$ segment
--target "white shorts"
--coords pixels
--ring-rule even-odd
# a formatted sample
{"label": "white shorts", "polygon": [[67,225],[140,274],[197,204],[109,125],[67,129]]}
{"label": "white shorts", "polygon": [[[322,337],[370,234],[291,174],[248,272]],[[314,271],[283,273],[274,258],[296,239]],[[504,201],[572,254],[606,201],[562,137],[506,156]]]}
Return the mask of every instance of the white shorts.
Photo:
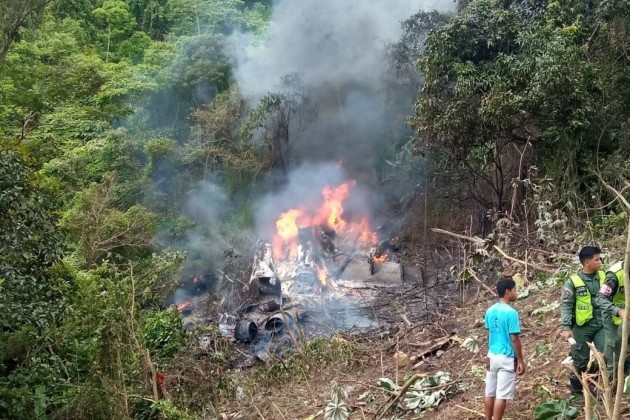
{"label": "white shorts", "polygon": [[502,355],[489,354],[490,364],[490,368],[486,374],[486,388],[485,395],[488,397],[493,397],[497,399],[510,400],[514,399],[516,378],[515,367],[515,358]]}

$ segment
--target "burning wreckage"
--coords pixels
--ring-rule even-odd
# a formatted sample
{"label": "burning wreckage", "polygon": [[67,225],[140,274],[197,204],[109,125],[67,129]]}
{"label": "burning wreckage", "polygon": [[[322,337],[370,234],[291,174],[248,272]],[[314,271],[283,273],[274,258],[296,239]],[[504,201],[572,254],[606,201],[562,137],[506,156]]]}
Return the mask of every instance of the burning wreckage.
{"label": "burning wreckage", "polygon": [[[293,209],[281,214],[276,223],[276,233],[272,243],[261,243],[254,256],[250,279],[244,283],[244,303],[234,311],[219,314],[217,322],[221,333],[239,342],[251,344],[253,352],[260,360],[267,361],[272,353],[278,353],[296,343],[296,337],[311,338],[341,330],[368,328],[377,324],[368,315],[371,304],[377,296],[379,288],[402,285],[403,279],[403,268],[397,256],[398,247],[397,238],[392,238],[378,243],[376,234],[370,229],[367,216],[356,222],[344,221],[342,206],[352,184],[346,183],[335,188],[325,187],[323,191],[324,202],[312,215],[305,209]],[[193,309],[195,301],[189,300],[178,306],[189,324],[194,322]]]}

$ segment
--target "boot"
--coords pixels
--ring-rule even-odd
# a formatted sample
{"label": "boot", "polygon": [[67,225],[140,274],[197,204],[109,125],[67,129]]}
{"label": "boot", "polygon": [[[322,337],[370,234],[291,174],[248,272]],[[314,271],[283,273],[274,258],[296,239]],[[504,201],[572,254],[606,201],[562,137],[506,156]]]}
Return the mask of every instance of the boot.
{"label": "boot", "polygon": [[583,387],[583,386],[579,379],[574,375],[570,375],[569,378],[570,386],[570,390],[572,395],[582,395]]}

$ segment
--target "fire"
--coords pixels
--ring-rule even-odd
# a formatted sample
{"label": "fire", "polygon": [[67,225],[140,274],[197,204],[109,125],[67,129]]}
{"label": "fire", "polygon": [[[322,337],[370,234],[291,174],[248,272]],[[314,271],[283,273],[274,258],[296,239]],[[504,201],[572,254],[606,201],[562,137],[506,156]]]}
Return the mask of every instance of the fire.
{"label": "fire", "polygon": [[344,231],[347,225],[345,221],[342,217],[343,211],[343,202],[348,196],[350,187],[355,185],[356,181],[352,181],[341,185],[336,188],[332,188],[328,186],[324,187],[322,192],[324,199],[324,204],[319,208],[315,219],[317,224],[324,224],[336,231]]}
{"label": "fire", "polygon": [[328,274],[326,269],[324,268],[316,267],[317,275],[318,278],[320,283],[322,286],[326,286]]}
{"label": "fire", "polygon": [[380,263],[384,262],[388,259],[388,255],[386,254],[382,254],[384,255],[375,256],[372,258],[374,262]]}
{"label": "fire", "polygon": [[186,300],[176,305],[177,308],[180,312],[191,306],[193,304],[192,300]]}
{"label": "fire", "polygon": [[297,255],[297,243],[298,229],[297,220],[302,215],[302,211],[297,209],[293,209],[281,214],[280,217],[276,222],[277,233],[274,238],[273,243],[273,257],[277,259],[281,258],[283,253],[283,246],[288,244],[289,250],[289,258],[295,259]]}
{"label": "fire", "polygon": [[369,244],[376,243],[376,234],[370,229],[368,218],[365,217],[358,221],[348,221],[343,218],[344,210],[343,203],[348,198],[351,188],[356,185],[356,180],[333,187],[329,186],[323,187],[322,194],[323,202],[319,207],[311,211],[299,208],[289,210],[281,214],[276,223],[276,234],[273,241],[273,259],[280,260],[285,258],[296,259],[298,247],[298,236],[299,228],[308,227],[324,226],[339,234],[343,235],[353,241],[356,239],[362,243]]}

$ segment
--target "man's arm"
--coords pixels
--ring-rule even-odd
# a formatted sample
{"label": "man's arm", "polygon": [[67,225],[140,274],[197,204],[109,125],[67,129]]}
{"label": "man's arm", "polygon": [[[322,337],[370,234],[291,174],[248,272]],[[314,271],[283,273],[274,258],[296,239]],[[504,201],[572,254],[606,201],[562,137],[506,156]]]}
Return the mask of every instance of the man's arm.
{"label": "man's arm", "polygon": [[569,277],[565,282],[563,288],[561,298],[561,318],[562,336],[565,340],[572,336],[572,329],[575,310],[575,289],[572,281]]}
{"label": "man's arm", "polygon": [[612,299],[617,291],[618,285],[618,280],[615,274],[609,271],[606,275],[605,283],[601,286],[599,292],[594,298],[594,304],[600,308],[604,317],[619,316],[620,309],[623,316],[623,310],[622,310],[612,303]]}
{"label": "man's arm", "polygon": [[525,373],[525,366],[520,339],[520,322],[517,310],[513,310],[508,316],[508,331],[510,335],[510,339],[516,355],[517,362],[516,371],[519,375]]}
{"label": "man's arm", "polygon": [[510,334],[510,338],[514,349],[516,354],[517,362],[517,366],[516,370],[517,374],[521,375],[525,372],[525,368],[524,357],[523,357],[521,341],[520,342],[519,334]]}

